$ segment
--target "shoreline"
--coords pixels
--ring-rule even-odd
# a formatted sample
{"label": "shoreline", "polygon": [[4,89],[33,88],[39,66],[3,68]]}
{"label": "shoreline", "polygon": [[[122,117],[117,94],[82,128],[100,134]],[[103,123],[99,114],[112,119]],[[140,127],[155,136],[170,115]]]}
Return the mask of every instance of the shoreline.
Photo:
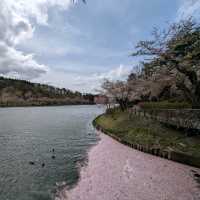
{"label": "shoreline", "polygon": [[98,105],[96,104],[91,104],[93,103],[89,104],[91,103],[86,104],[82,103],[83,104],[77,104],[73,103],[75,104],[56,104],[42,105],[20,105],[6,106],[1,106],[0,104],[0,108],[24,108],[28,107],[26,108],[33,107],[55,107],[70,106],[77,106],[92,105]]}
{"label": "shoreline", "polygon": [[194,173],[200,174],[200,169],[195,168],[151,155],[130,148],[122,144],[110,137],[104,134],[99,132],[100,136],[100,140],[97,145],[91,148],[88,153],[88,164],[81,169],[80,174],[80,179],[76,186],[70,190],[64,189],[56,199],[57,200],[113,200],[117,199],[122,200],[153,200],[157,199],[183,200],[200,199],[200,192],[199,185],[194,178]]}

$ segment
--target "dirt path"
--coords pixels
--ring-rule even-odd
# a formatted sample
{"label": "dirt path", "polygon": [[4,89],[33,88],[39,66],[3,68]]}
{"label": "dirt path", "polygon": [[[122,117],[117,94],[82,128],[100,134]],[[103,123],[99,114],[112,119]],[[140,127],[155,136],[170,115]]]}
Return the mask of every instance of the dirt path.
{"label": "dirt path", "polygon": [[191,167],[140,152],[132,149],[119,143],[106,135],[100,134],[101,139],[98,145],[92,148],[89,154],[89,161],[88,166],[82,169],[81,174],[81,178],[77,186],[73,189],[69,191],[63,191],[61,200],[67,199],[72,200],[200,200],[200,186],[194,178],[194,173],[200,174],[200,169],[196,169]]}

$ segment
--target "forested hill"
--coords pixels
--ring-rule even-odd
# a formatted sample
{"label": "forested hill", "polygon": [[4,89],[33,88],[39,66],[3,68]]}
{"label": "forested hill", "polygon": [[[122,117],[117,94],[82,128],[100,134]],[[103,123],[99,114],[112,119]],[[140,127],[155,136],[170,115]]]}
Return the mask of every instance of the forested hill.
{"label": "forested hill", "polygon": [[28,82],[28,81],[12,79],[3,77],[0,77],[0,106],[31,106],[54,105],[58,105],[89,104],[93,104],[94,102],[94,96],[91,94],[83,94],[79,92],[74,92],[68,89],[62,88],[58,88],[44,84],[34,83]]}

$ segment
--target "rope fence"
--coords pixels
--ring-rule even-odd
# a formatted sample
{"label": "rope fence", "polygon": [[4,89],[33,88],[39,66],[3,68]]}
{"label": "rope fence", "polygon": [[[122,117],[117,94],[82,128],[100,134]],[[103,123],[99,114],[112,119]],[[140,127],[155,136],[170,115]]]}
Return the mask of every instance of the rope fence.
{"label": "rope fence", "polygon": [[143,117],[155,120],[169,125],[176,126],[177,128],[181,128],[192,129],[200,130],[200,109],[147,109],[145,110],[132,107],[129,111],[129,116],[130,118],[134,115],[141,117]]}

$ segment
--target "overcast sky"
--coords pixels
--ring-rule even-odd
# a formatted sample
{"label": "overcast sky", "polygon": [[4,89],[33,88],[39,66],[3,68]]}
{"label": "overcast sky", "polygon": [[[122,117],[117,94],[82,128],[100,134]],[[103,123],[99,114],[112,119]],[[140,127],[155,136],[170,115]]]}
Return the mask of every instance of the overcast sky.
{"label": "overcast sky", "polygon": [[84,92],[93,92],[99,85],[104,78],[115,79],[125,79],[135,65],[140,61],[129,56],[138,40],[150,38],[151,29],[156,26],[165,27],[168,22],[173,22],[190,16],[194,16],[199,19],[200,13],[200,0],[87,0],[87,5],[79,2],[74,5],[71,4],[71,0],[0,0],[0,74],[2,75],[30,80],[36,82],[47,83],[56,86],[63,87]]}

